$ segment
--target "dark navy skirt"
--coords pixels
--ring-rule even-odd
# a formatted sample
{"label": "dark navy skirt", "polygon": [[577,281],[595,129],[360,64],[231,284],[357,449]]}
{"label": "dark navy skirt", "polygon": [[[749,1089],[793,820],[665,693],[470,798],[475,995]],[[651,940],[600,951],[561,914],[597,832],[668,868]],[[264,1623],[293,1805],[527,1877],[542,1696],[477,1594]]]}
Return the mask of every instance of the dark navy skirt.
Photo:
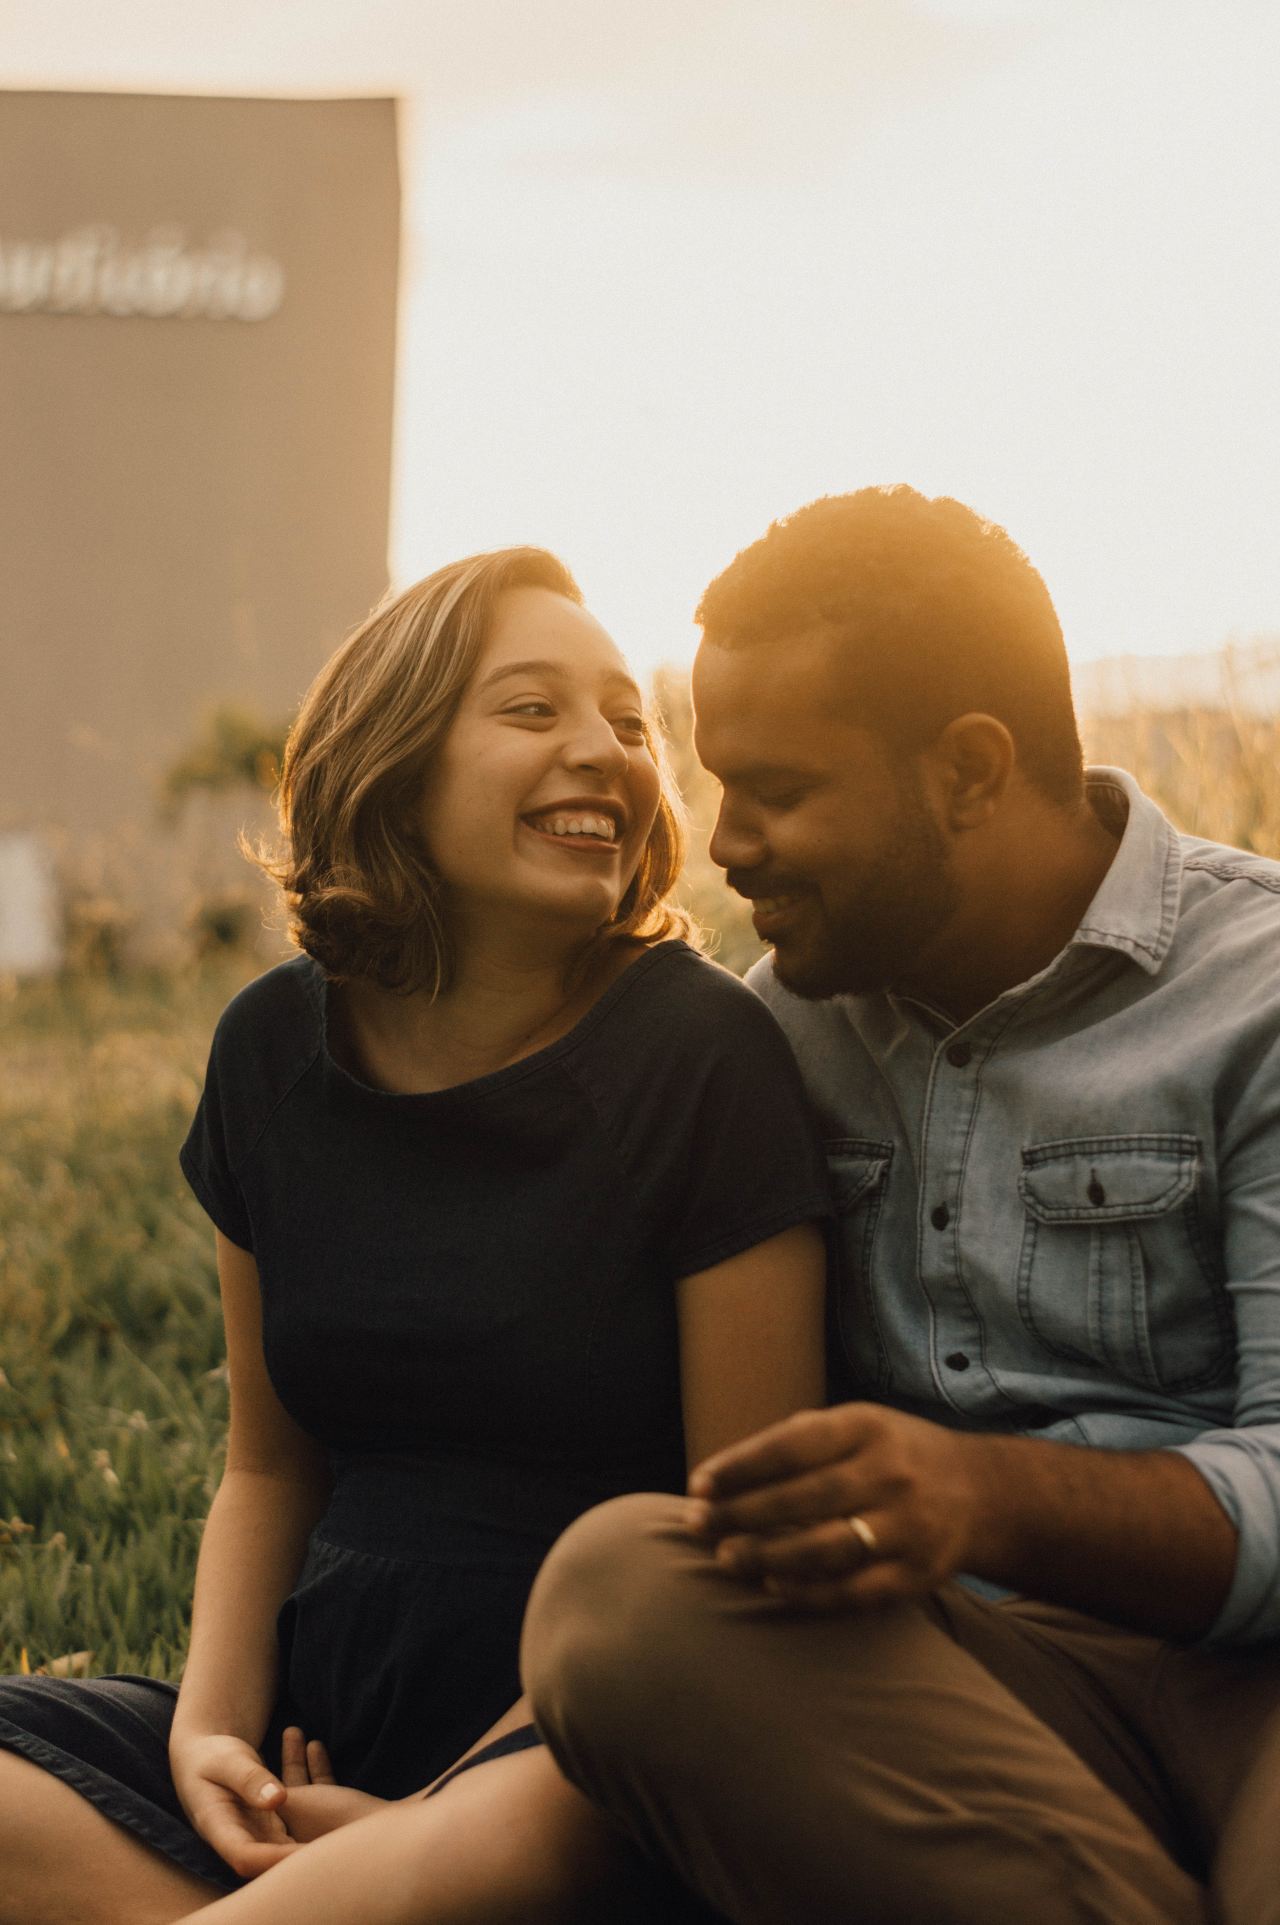
{"label": "dark navy skirt", "polygon": [[[314,1532],[297,1583],[278,1616],[279,1698],[261,1749],[269,1770],[280,1770],[280,1734],[289,1723],[326,1742],[339,1781],[385,1798],[401,1798],[440,1777],[519,1698],[518,1647],[524,1609],[538,1566],[566,1517],[505,1471],[452,1468],[448,1484],[451,1509],[439,1511],[440,1479],[412,1459],[359,1460],[342,1471],[326,1514]],[[113,1819],[187,1870],[229,1891],[243,1882],[192,1830],[172,1788],[167,1751],[176,1687],[139,1676],[76,1681],[35,1677],[0,1679],[0,1744],[61,1777]],[[461,1770],[541,1742],[530,1725],[484,1746]]]}

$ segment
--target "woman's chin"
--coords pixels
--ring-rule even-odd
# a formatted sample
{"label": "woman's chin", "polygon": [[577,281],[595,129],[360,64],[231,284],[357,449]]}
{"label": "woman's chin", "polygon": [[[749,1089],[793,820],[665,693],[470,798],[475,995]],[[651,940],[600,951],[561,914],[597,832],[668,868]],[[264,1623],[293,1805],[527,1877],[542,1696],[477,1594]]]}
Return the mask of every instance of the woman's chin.
{"label": "woman's chin", "polygon": [[543,927],[552,938],[559,934],[567,944],[588,940],[605,926],[616,913],[621,898],[615,890],[608,888],[583,888],[579,886],[571,890],[541,891],[510,902],[509,909],[512,926]]}

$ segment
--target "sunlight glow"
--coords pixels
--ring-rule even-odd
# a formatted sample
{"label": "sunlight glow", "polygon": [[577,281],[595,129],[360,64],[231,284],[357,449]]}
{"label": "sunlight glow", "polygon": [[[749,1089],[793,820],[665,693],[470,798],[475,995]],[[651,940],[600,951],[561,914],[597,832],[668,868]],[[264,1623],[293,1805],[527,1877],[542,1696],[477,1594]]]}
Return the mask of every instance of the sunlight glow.
{"label": "sunlight glow", "polygon": [[773,519],[820,493],[898,479],[958,496],[1005,524],[1046,575],[1075,656],[1187,653],[1280,629],[1280,259],[1273,228],[1280,177],[1280,8],[1258,0],[745,0],[699,8],[668,0],[621,12],[592,0],[472,1],[288,0],[266,13],[251,0],[132,1],[124,19],[78,0],[50,9],[22,0],[0,17],[0,79],[4,84],[400,93],[405,105],[405,275],[392,564],[401,583],[460,553],[519,539],[556,547],[641,670],[691,652],[693,607],[711,575]]}

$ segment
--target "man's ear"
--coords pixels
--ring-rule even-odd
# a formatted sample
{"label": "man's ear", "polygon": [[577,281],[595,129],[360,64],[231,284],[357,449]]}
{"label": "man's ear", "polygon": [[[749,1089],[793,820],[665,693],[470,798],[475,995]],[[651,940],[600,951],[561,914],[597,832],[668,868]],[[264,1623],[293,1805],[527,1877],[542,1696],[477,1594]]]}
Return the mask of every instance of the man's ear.
{"label": "man's ear", "polygon": [[987,714],[975,711],[953,719],[925,752],[938,788],[946,825],[956,832],[979,828],[993,817],[1005,797],[1016,763],[1016,751],[1010,732],[1002,722]]}

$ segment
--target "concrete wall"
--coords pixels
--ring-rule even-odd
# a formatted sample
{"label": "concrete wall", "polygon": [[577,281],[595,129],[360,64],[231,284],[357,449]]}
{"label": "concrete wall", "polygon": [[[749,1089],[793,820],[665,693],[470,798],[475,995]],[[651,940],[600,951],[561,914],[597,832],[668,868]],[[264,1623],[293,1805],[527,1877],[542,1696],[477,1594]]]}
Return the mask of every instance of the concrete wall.
{"label": "concrete wall", "polygon": [[[200,825],[162,826],[155,806],[158,780],[216,705],[235,702],[272,721],[291,714],[315,669],[385,588],[400,205],[394,101],[303,101],[0,92],[0,833],[33,832],[71,885],[121,894],[145,951],[171,950],[193,892],[248,878],[224,831],[228,805]],[[260,823],[252,798],[240,813]]]}

